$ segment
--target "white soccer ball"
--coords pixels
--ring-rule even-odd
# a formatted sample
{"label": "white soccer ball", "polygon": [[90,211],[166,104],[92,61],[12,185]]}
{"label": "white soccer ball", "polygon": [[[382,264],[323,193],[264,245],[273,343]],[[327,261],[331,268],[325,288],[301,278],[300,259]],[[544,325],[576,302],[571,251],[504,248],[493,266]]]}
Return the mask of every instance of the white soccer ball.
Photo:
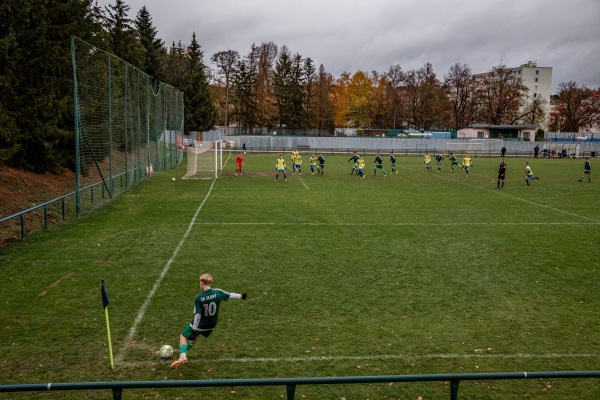
{"label": "white soccer ball", "polygon": [[172,346],[168,345],[164,345],[160,348],[159,353],[161,358],[169,358],[173,355],[174,351]]}
{"label": "white soccer ball", "polygon": [[172,181],[175,182],[176,180],[175,176],[174,178],[173,176]]}

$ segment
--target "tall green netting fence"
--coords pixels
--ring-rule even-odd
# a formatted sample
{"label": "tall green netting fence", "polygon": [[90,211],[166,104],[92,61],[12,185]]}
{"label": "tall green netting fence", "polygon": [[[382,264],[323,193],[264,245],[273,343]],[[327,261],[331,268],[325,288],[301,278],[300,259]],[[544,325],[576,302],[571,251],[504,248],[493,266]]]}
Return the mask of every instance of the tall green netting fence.
{"label": "tall green netting fence", "polygon": [[183,93],[169,85],[155,80],[137,68],[121,59],[72,36],[72,57],[74,81],[75,138],[76,154],[76,205],[78,213],[91,210],[105,204],[152,175],[171,168],[180,160],[179,146],[182,142],[184,113]]}

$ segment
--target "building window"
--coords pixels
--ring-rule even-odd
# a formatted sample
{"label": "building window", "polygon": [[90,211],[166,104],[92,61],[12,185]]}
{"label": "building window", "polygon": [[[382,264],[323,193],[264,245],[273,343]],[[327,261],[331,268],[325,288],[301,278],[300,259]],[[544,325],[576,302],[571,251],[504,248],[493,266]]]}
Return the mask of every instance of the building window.
{"label": "building window", "polygon": [[539,75],[539,70],[536,70],[536,75]]}
{"label": "building window", "polygon": [[538,79],[536,76],[535,81],[536,82],[538,82],[539,77]]}
{"label": "building window", "polygon": [[525,140],[529,140],[530,138],[530,132],[523,132],[523,139]]}
{"label": "building window", "polygon": [[484,137],[484,132],[482,131],[478,131],[477,134],[477,138],[479,139],[483,139]]}
{"label": "building window", "polygon": [[538,97],[537,96],[537,93],[534,93],[534,98]]}

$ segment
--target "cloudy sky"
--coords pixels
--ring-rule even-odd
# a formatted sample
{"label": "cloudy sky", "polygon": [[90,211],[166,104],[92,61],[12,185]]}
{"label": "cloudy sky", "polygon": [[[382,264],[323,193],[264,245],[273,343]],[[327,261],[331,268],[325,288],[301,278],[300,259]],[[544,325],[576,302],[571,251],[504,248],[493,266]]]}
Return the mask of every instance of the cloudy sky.
{"label": "cloudy sky", "polygon": [[[391,65],[400,65],[403,70],[418,69],[429,61],[441,80],[452,64],[467,64],[474,73],[485,72],[502,63],[510,68],[533,60],[540,66],[553,68],[553,89],[561,82],[573,81],[589,87],[600,87],[600,0],[306,0],[123,0],[131,7],[129,18],[134,19],[139,9],[145,5],[149,11],[159,36],[168,46],[179,41],[188,46],[194,31],[203,50],[205,63],[209,64],[212,53],[232,49],[244,56],[248,54],[252,44],[272,41],[280,47],[286,45],[291,53],[311,58],[318,67],[321,63],[336,79],[342,72],[371,71],[386,72]],[[114,4],[116,0],[97,0],[101,6]]]}

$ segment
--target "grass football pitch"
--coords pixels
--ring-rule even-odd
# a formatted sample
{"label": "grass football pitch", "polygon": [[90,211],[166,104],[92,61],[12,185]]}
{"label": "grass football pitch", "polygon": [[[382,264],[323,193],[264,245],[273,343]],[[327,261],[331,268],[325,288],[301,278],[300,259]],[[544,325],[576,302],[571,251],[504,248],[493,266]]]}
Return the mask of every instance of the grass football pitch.
{"label": "grass football pitch", "polygon": [[[306,153],[302,174],[274,180],[275,154],[246,154],[243,176],[234,176],[236,154],[226,155],[223,174],[216,180],[172,180],[174,170],[153,177],[101,210],[72,222],[31,236],[0,253],[2,271],[0,321],[0,384],[26,383],[437,374],[441,373],[600,370],[600,180],[578,182],[583,169],[583,160],[509,159],[504,189],[496,189],[498,158],[475,158],[469,178],[460,169],[450,172],[447,158],[440,173],[425,171],[422,158],[398,157],[398,174],[392,174],[385,156],[387,175],[372,176],[373,156],[368,155],[365,180],[350,174],[349,156],[326,155],[325,174],[311,176]],[[161,345],[170,344],[177,349],[180,331],[190,322],[200,274],[212,273],[215,287],[248,295],[248,300],[223,302],[216,331],[189,352],[189,362],[174,371],[156,354]],[[512,381],[462,381],[459,399],[600,399],[599,379],[516,380]],[[386,384],[298,386],[297,399],[449,399],[448,381]],[[158,398],[285,399],[285,387],[229,387],[194,389],[124,389],[123,399]],[[3,393],[1,398],[111,398],[110,390],[85,392]],[[100,286],[104,278],[110,299],[109,312],[115,369],[111,369]],[[537,180],[525,186],[524,161],[529,161]]]}

